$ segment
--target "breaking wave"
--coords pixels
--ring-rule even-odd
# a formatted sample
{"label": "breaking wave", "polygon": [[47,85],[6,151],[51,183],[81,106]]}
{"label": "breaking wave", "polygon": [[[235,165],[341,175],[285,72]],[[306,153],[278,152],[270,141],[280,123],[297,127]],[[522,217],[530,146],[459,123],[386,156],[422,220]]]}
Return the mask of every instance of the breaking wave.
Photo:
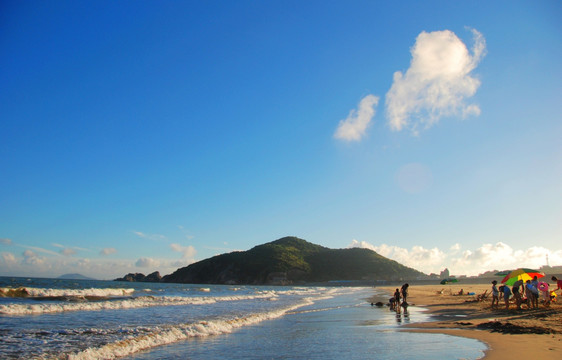
{"label": "breaking wave", "polygon": [[80,297],[96,297],[127,296],[133,294],[135,290],[131,288],[127,289],[123,288],[101,288],[79,289],[64,289],[42,288],[25,287],[13,288],[9,288],[0,288],[0,297],[36,297],[43,298]]}
{"label": "breaking wave", "polygon": [[142,335],[107,344],[99,347],[91,347],[82,351],[68,355],[67,359],[72,360],[111,359],[131,355],[137,352],[195,337],[204,337],[229,333],[238,328],[281,317],[289,312],[314,303],[312,298],[307,298],[295,305],[273,311],[253,314],[245,317],[236,317],[225,320],[214,320],[163,327],[158,327]]}
{"label": "breaking wave", "polygon": [[144,296],[132,298],[100,301],[71,302],[67,302],[27,304],[20,304],[0,305],[0,314],[11,315],[25,315],[53,313],[72,311],[91,311],[108,310],[129,309],[142,308],[156,306],[198,305],[229,301],[238,301],[260,299],[265,299],[274,300],[279,296],[273,292],[267,292],[262,294],[234,296],[208,297],[174,297],[166,296],[162,297],[148,296]]}

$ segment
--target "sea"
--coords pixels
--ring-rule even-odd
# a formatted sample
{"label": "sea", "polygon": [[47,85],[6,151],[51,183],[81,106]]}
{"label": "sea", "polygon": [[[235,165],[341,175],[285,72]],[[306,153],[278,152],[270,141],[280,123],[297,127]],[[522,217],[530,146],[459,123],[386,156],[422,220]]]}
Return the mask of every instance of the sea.
{"label": "sea", "polygon": [[440,334],[401,332],[403,325],[430,320],[424,308],[412,306],[398,314],[387,307],[372,306],[368,301],[371,296],[384,293],[372,287],[330,286],[246,286],[116,282],[111,281],[0,277],[0,359],[214,359],[478,359],[483,357],[486,345],[476,340]]}

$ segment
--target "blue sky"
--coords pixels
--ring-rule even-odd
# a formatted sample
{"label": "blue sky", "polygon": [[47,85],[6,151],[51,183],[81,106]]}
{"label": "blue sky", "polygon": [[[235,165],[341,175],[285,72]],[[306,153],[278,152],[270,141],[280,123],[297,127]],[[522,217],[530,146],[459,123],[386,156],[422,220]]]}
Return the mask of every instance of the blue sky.
{"label": "blue sky", "polygon": [[97,1],[4,1],[0,6],[0,71],[2,82],[0,89],[0,275],[55,276],[72,271],[107,280],[130,272],[171,272],[179,267],[224,252],[243,250],[290,234],[330,248],[366,247],[427,273],[449,268],[453,274],[470,274],[519,266],[536,267],[547,263],[562,266],[562,130],[561,111],[562,5],[558,2],[499,1],[490,3],[431,1],[378,2],[372,1],[207,1],[203,2]]}

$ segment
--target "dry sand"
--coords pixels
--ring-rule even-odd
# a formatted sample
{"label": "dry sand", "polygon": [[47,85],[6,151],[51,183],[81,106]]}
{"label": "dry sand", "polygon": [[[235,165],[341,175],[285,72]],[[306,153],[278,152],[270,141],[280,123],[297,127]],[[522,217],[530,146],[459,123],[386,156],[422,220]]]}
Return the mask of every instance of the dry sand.
{"label": "dry sand", "polygon": [[[422,306],[428,309],[432,317],[431,322],[406,325],[409,331],[433,332],[477,339],[487,344],[489,349],[485,354],[485,359],[490,360],[514,358],[533,359],[562,359],[562,297],[558,291],[558,301],[546,306],[541,303],[538,309],[527,309],[527,305],[522,305],[523,310],[517,310],[515,304],[511,303],[509,310],[505,309],[504,299],[500,297],[500,309],[491,309],[491,295],[483,301],[478,301],[476,296],[492,289],[490,284],[454,284],[452,285],[410,285],[409,290],[408,304]],[[389,295],[381,297],[374,296],[370,301],[375,302],[380,301],[386,304],[395,287],[378,287],[378,289],[387,291]],[[473,291],[476,295],[457,295],[462,288],[466,294]]]}

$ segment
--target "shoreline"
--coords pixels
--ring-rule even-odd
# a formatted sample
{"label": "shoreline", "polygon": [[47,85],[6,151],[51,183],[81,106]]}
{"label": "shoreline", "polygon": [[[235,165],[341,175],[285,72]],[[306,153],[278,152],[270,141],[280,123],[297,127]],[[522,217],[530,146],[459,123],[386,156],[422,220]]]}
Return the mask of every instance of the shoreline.
{"label": "shoreline", "polygon": [[[556,358],[562,353],[562,296],[559,296],[560,300],[547,307],[541,304],[538,309],[527,309],[524,304],[522,310],[517,310],[515,304],[511,303],[508,311],[501,300],[499,309],[491,309],[491,295],[482,301],[478,301],[477,296],[491,290],[491,284],[457,284],[448,285],[410,285],[409,290],[408,302],[412,306],[417,306],[425,308],[430,316],[431,321],[404,325],[402,331],[430,333],[438,333],[474,339],[481,341],[489,347],[484,354],[484,360],[501,360],[511,356],[531,356],[539,359]],[[382,286],[376,288],[384,291],[389,295],[381,296],[372,296],[368,301],[374,303],[379,301],[386,304],[396,287]],[[457,295],[461,288],[466,293],[475,293],[475,295]]]}

